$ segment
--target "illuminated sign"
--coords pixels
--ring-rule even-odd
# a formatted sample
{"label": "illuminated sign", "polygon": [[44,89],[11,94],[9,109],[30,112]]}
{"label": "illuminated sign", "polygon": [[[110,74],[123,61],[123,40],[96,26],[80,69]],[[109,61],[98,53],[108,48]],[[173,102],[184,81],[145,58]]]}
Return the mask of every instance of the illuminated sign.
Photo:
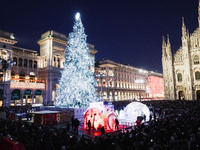
{"label": "illuminated sign", "polygon": [[30,76],[35,76],[35,73],[34,72],[30,72]]}

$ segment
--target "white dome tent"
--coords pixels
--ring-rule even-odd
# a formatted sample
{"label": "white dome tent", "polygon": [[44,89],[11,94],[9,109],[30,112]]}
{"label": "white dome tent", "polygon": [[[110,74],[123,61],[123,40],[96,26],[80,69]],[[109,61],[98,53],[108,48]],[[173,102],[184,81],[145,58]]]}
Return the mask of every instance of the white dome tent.
{"label": "white dome tent", "polygon": [[146,121],[149,121],[150,111],[148,107],[144,104],[140,102],[133,102],[129,104],[125,107],[125,109],[120,111],[119,114],[118,118],[120,121],[121,122],[136,122],[138,116],[139,117],[144,117],[145,114],[146,118]]}

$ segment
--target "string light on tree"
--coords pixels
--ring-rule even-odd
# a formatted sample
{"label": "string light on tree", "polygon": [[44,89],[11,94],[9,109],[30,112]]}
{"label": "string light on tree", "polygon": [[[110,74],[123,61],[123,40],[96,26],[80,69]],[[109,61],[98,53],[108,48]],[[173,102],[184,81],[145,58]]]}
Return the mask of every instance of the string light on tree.
{"label": "string light on tree", "polygon": [[88,106],[90,102],[98,101],[97,100],[97,99],[95,87],[96,83],[97,83],[95,79],[94,74],[90,68],[94,65],[94,60],[90,55],[90,51],[87,45],[86,40],[86,36],[83,25],[81,20],[80,13],[75,14],[75,22],[73,28],[73,32],[70,33],[68,39],[68,45],[65,51],[65,58],[64,69],[63,69],[61,78],[59,82],[59,85],[56,91],[57,93],[55,105],[61,107],[72,108],[83,107]]}

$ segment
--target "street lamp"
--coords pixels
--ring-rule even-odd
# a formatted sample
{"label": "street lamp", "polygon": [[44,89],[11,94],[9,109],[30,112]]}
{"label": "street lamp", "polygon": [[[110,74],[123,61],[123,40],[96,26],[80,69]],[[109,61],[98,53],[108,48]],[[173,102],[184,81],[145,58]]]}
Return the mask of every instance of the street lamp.
{"label": "street lamp", "polygon": [[[136,82],[135,83],[139,84],[139,85],[145,82],[143,81],[145,80],[139,79],[134,81]],[[141,88],[139,86],[139,98],[141,102]]]}
{"label": "street lamp", "polygon": [[104,73],[100,73],[100,72],[95,76],[100,77],[101,87],[101,101],[103,101],[102,90],[102,80],[104,76],[105,78],[106,74]]}
{"label": "street lamp", "polygon": [[10,59],[6,59],[1,56],[0,59],[0,69],[2,70],[3,74],[3,95],[2,100],[4,101],[6,98],[5,92],[6,94],[5,89],[5,81],[7,80],[6,77],[6,72],[7,68],[8,68],[13,65],[15,64],[15,62],[11,62]]}

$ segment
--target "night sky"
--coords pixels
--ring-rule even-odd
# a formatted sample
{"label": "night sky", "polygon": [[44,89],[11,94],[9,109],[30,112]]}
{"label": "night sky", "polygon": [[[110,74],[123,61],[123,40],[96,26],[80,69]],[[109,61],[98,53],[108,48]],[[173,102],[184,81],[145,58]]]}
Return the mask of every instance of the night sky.
{"label": "night sky", "polygon": [[133,66],[162,73],[162,64],[161,60],[162,52],[162,36],[169,34],[172,47],[175,52],[181,45],[181,36],[182,16],[184,16],[186,26],[191,34],[198,26],[198,0],[114,0],[116,1],[108,0],[107,1],[101,0],[54,0],[39,0],[41,1],[33,0],[16,0],[8,1],[3,0],[0,5],[0,29],[13,33],[18,42],[16,46],[39,51],[39,47],[36,42],[40,38],[41,34],[49,30],[54,30],[68,35],[72,30],[74,22],[74,16],[77,11],[81,13],[82,21],[85,27],[85,31],[88,36],[87,42],[94,44],[98,52],[96,55],[96,60],[109,59],[120,63],[129,64]]}

